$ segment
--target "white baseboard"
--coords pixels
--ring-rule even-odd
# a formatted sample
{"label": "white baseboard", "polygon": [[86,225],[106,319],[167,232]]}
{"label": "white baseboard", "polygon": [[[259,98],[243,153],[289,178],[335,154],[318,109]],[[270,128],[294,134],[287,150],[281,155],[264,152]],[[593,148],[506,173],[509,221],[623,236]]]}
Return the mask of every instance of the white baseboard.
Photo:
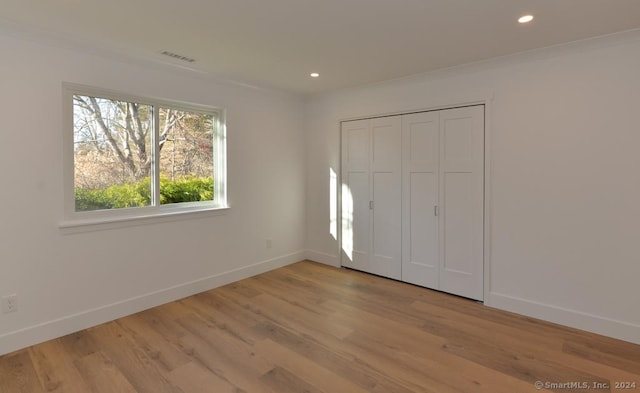
{"label": "white baseboard", "polygon": [[224,272],[125,300],[84,311],[4,334],[0,336],[0,356],[17,350],[78,331],[157,306],[202,292],[303,260],[307,255],[305,251],[299,251],[294,253]]}
{"label": "white baseboard", "polygon": [[578,311],[541,303],[507,295],[491,292],[489,298],[485,300],[485,305],[504,310],[579,329],[603,335],[638,344],[640,344],[640,326],[630,323]]}
{"label": "white baseboard", "polygon": [[305,255],[308,260],[336,267],[340,267],[340,261],[338,256],[325,253],[313,250],[306,250]]}

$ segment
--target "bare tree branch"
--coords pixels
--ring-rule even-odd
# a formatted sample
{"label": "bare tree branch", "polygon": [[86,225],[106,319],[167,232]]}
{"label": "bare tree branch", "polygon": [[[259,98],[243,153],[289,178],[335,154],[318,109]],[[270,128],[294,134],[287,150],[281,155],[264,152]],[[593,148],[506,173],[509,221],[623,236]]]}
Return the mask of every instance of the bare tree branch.
{"label": "bare tree branch", "polygon": [[121,149],[113,135],[111,131],[107,126],[104,121],[100,107],[95,97],[89,97],[92,109],[93,117],[96,122],[107,139],[107,140],[120,161],[125,164],[133,175],[136,171],[135,165],[133,162],[130,156],[131,155],[127,156]]}

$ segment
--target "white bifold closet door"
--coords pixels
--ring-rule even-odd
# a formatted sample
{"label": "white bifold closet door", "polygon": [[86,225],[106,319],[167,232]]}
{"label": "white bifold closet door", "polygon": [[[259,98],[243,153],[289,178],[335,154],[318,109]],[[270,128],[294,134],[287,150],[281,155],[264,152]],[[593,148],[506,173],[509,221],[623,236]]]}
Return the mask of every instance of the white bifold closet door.
{"label": "white bifold closet door", "polygon": [[342,127],[342,262],[344,266],[396,279],[401,279],[401,194],[402,190],[401,183],[401,118],[397,116],[345,122]]}
{"label": "white bifold closet door", "polygon": [[483,300],[484,262],[484,105],[344,122],[342,124],[342,208],[341,259],[344,266],[479,300]]}
{"label": "white bifold closet door", "polygon": [[403,116],[402,142],[403,146],[403,223],[402,280],[408,282],[479,300],[483,300],[484,263],[484,105],[407,115]]}

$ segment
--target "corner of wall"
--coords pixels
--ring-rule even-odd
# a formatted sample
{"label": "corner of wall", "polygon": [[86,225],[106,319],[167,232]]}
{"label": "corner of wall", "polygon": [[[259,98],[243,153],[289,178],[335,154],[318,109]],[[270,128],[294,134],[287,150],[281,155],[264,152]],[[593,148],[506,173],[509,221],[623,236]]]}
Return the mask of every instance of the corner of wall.
{"label": "corner of wall", "polygon": [[314,250],[305,250],[305,259],[316,262],[336,267],[340,267],[340,261],[338,256],[329,254]]}

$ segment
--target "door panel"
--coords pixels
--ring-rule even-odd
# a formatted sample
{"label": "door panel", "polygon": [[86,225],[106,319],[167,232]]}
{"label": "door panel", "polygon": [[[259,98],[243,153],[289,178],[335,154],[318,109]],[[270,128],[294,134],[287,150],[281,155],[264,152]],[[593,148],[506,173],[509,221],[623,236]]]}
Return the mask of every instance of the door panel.
{"label": "door panel", "polygon": [[360,269],[368,265],[370,243],[369,234],[370,230],[368,201],[369,197],[369,156],[370,136],[368,119],[359,121],[345,122],[342,126],[342,170],[341,174],[342,182],[341,192],[342,196],[342,213],[341,234],[342,252],[341,259],[344,266]]}
{"label": "door panel", "polygon": [[401,266],[400,263],[400,220],[401,222],[399,203],[400,193],[397,188],[397,182],[395,178],[399,174],[387,172],[378,172],[373,174],[373,199],[374,203],[372,211],[372,239],[371,272],[380,275],[396,279],[400,279]]}
{"label": "door panel", "polygon": [[433,206],[437,206],[437,182],[436,175],[432,173],[423,173],[415,172],[411,174],[409,188],[410,188],[409,203],[409,207],[412,213],[408,218],[410,230],[410,245],[408,259],[410,263],[422,265],[429,268],[437,268],[438,264],[438,229],[437,222]]}
{"label": "door panel", "polygon": [[343,181],[342,194],[343,211],[342,228],[342,265],[396,279],[400,279],[401,265],[401,172],[401,157],[400,116],[342,123],[342,177]]}
{"label": "door panel", "polygon": [[472,156],[471,148],[472,142],[472,118],[464,116],[460,117],[445,118],[443,121],[443,132],[444,152],[443,159],[450,164],[457,162],[461,162],[466,163]]}
{"label": "door panel", "polygon": [[432,169],[438,167],[439,152],[438,151],[439,144],[438,125],[438,114],[430,112],[429,113],[412,115],[406,119],[404,123],[407,128],[409,148],[410,154],[407,162],[412,168],[416,166]]}
{"label": "door panel", "polygon": [[444,242],[443,253],[443,269],[447,271],[464,274],[473,274],[473,265],[475,261],[472,254],[473,248],[473,218],[472,205],[470,198],[472,187],[472,173],[458,173],[454,172],[444,174],[443,208],[443,238]]}
{"label": "door panel", "polygon": [[483,300],[484,232],[484,106],[471,107],[445,110],[440,112],[440,130],[442,143],[440,147],[442,159],[440,163],[440,195],[441,207],[440,224],[442,228],[440,243],[440,290],[479,300]]}
{"label": "door panel", "polygon": [[409,282],[438,289],[438,222],[434,211],[437,204],[437,174],[415,172],[411,174],[409,186],[410,190],[409,201],[410,216],[406,217],[410,231],[406,239],[409,243],[404,257],[403,276]]}
{"label": "door panel", "polygon": [[402,146],[401,141],[401,116],[393,116],[371,120],[372,124],[371,191],[373,204],[371,211],[372,226],[371,231],[372,243],[371,264],[369,272],[396,279],[401,279],[401,163]]}
{"label": "door panel", "polygon": [[400,131],[398,121],[394,116],[390,118],[376,119],[372,120],[372,163],[374,170],[377,168],[381,169],[386,168],[394,169],[400,165],[400,145],[398,140]]}
{"label": "door panel", "polygon": [[[368,264],[370,245],[370,225],[368,200],[369,198],[369,176],[368,172],[350,172],[346,182],[346,188],[352,201],[351,205],[352,209],[347,215],[347,228],[343,229],[343,247],[348,256],[351,261],[347,266],[355,268],[365,268]],[[349,257],[348,249],[344,247],[349,245],[351,243],[351,254]]]}
{"label": "door panel", "polygon": [[359,121],[344,122],[342,129],[342,161],[343,169],[352,170],[369,171],[370,144],[369,120],[359,120]]}
{"label": "door panel", "polygon": [[435,207],[438,203],[439,119],[439,112],[428,112],[403,116],[402,134],[403,152],[403,193],[402,280],[411,283],[437,289],[439,285],[438,275],[439,265],[438,220],[435,214]]}
{"label": "door panel", "polygon": [[346,158],[350,169],[367,169],[369,165],[369,136],[367,128],[356,128],[348,131],[347,136],[346,150],[347,154]]}

